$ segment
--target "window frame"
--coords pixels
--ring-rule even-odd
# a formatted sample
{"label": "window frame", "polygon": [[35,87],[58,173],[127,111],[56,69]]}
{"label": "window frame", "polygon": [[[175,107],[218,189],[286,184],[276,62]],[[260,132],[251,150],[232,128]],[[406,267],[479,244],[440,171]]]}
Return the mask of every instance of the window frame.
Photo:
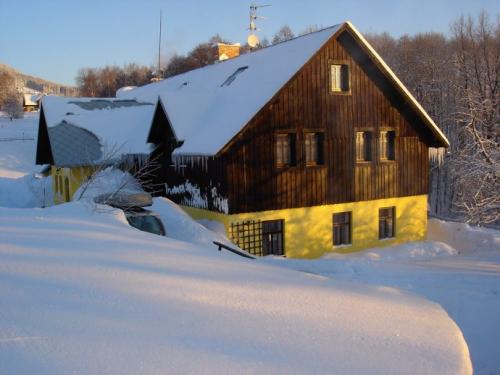
{"label": "window frame", "polygon": [[[273,146],[274,148],[274,158],[275,158],[274,162],[275,168],[280,169],[294,167],[297,165],[296,150],[296,132],[288,131],[280,131],[275,133]],[[278,147],[278,142],[280,138],[286,136],[288,137],[289,153],[289,163],[278,163],[278,154],[279,156]]]}
{"label": "window frame", "polygon": [[[352,211],[346,211],[342,212],[336,212],[332,214],[332,243],[333,247],[349,246],[352,245]],[[341,216],[342,214],[344,218],[347,217],[347,221],[345,221],[338,223],[335,221],[335,217]],[[346,225],[348,226],[348,235],[347,242],[343,237],[342,233],[346,233],[343,230]],[[336,243],[337,239],[335,233],[336,228],[340,228],[341,235],[338,243]]]}
{"label": "window frame", "polygon": [[[397,133],[395,129],[393,128],[385,127],[381,127],[379,131],[378,148],[378,159],[383,163],[388,163],[395,162],[396,160],[396,141]],[[388,157],[387,158],[383,158],[382,132],[387,134],[392,133],[392,158]],[[390,145],[390,143],[389,143],[391,139],[389,136],[387,139],[388,143],[386,144]],[[390,153],[390,149],[386,151],[388,151],[388,153]]]}
{"label": "window frame", "polygon": [[[378,220],[379,224],[379,240],[383,240],[392,239],[396,237],[396,206],[391,206],[389,207],[379,207],[379,218]],[[389,217],[392,220],[390,228],[391,228],[391,235],[387,234],[387,221]],[[383,210],[390,210],[390,215],[381,215]],[[382,221],[384,224],[384,230],[382,230]]]}
{"label": "window frame", "polygon": [[[375,158],[374,157],[374,132],[373,128],[356,128],[354,134],[354,153],[355,153],[354,157],[356,164],[369,164],[373,162]],[[369,142],[366,142],[366,139],[364,139],[364,149],[363,153],[366,158],[358,159],[358,133],[370,133],[369,139],[370,137]],[[369,158],[366,157],[368,153]],[[365,148],[368,147],[368,150]]]}
{"label": "window frame", "polygon": [[[324,130],[305,129],[303,130],[304,154],[304,162],[306,167],[310,167],[323,166],[325,163],[325,154],[324,149],[325,137]],[[313,135],[316,140],[316,146],[315,144],[316,151],[315,160],[308,160],[309,151],[308,148],[308,136]]]}
{"label": "window frame", "polygon": [[[329,83],[328,81],[329,93],[332,95],[351,95],[351,66],[349,61],[345,60],[328,60],[328,67]],[[332,66],[340,66],[340,76],[341,84],[340,90],[334,90],[332,83],[333,83],[332,75],[333,71]]]}

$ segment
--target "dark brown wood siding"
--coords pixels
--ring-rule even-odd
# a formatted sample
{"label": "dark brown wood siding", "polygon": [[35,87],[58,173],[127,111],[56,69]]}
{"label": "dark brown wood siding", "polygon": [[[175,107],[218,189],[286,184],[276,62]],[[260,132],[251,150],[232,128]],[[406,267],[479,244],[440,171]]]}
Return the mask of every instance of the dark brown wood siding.
{"label": "dark brown wood siding", "polygon": [[[354,41],[348,32],[344,31],[340,36],[328,42],[262,110],[257,114],[232,143],[220,156],[227,173],[227,191],[231,213],[289,208],[423,194],[428,194],[428,150],[426,138],[428,131],[387,79]],[[274,140],[277,132],[291,132],[295,134],[297,161],[296,166],[279,169],[275,167]],[[324,166],[306,167],[304,157],[304,135],[306,131],[324,131]],[[334,94],[330,92],[329,79],[330,65],[335,62],[349,65],[350,79],[350,93]],[[373,130],[373,160],[368,163],[355,163],[355,130]],[[379,161],[378,148],[379,132],[383,128],[396,130],[395,151],[395,161]]]}

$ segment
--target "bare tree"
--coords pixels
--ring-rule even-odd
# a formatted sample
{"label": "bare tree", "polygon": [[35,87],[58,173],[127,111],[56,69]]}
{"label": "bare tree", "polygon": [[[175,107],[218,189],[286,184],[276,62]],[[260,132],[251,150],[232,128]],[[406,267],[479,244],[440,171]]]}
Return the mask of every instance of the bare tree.
{"label": "bare tree", "polygon": [[24,112],[22,104],[17,95],[17,97],[13,96],[9,97],[4,101],[3,110],[7,113],[11,120],[14,118],[16,119],[21,118],[24,116]]}
{"label": "bare tree", "polygon": [[288,25],[285,25],[281,27],[281,29],[273,36],[272,43],[273,44],[274,44],[286,41],[291,39],[295,37],[295,36],[292,30]]}

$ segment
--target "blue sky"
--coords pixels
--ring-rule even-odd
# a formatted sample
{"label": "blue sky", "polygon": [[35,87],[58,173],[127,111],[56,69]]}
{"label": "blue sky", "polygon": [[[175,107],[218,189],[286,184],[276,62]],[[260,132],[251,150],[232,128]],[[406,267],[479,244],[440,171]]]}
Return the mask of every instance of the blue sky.
{"label": "blue sky", "polygon": [[[252,0],[214,0],[210,1],[174,0],[0,0],[0,62],[8,64],[23,72],[65,84],[73,84],[78,69],[82,67],[99,67],[108,64],[122,64],[132,62],[149,65],[155,63],[157,54],[159,9],[163,9],[164,35],[162,47],[164,54],[184,53],[216,33],[234,42],[244,42],[247,36],[248,8]],[[260,35],[270,37],[284,24],[288,24],[297,34],[309,25],[328,26],[348,19],[363,32],[387,32],[394,36],[431,31],[449,33],[449,24],[463,13],[475,15],[483,8],[494,21],[500,12],[499,0],[401,0],[397,1],[381,0],[263,0],[255,3],[273,5],[262,9],[260,13],[268,18],[259,22]]]}

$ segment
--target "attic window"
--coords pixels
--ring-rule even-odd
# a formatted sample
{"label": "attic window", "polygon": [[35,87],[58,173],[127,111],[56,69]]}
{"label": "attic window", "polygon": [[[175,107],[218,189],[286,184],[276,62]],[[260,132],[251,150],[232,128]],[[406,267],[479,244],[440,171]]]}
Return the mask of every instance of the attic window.
{"label": "attic window", "polygon": [[331,92],[336,93],[349,92],[349,70],[347,64],[332,64],[331,67],[331,72],[330,76],[331,82]]}
{"label": "attic window", "polygon": [[228,77],[221,85],[221,87],[225,86],[229,86],[236,78],[238,74],[242,73],[244,71],[248,68],[248,66],[244,66],[239,68]]}

